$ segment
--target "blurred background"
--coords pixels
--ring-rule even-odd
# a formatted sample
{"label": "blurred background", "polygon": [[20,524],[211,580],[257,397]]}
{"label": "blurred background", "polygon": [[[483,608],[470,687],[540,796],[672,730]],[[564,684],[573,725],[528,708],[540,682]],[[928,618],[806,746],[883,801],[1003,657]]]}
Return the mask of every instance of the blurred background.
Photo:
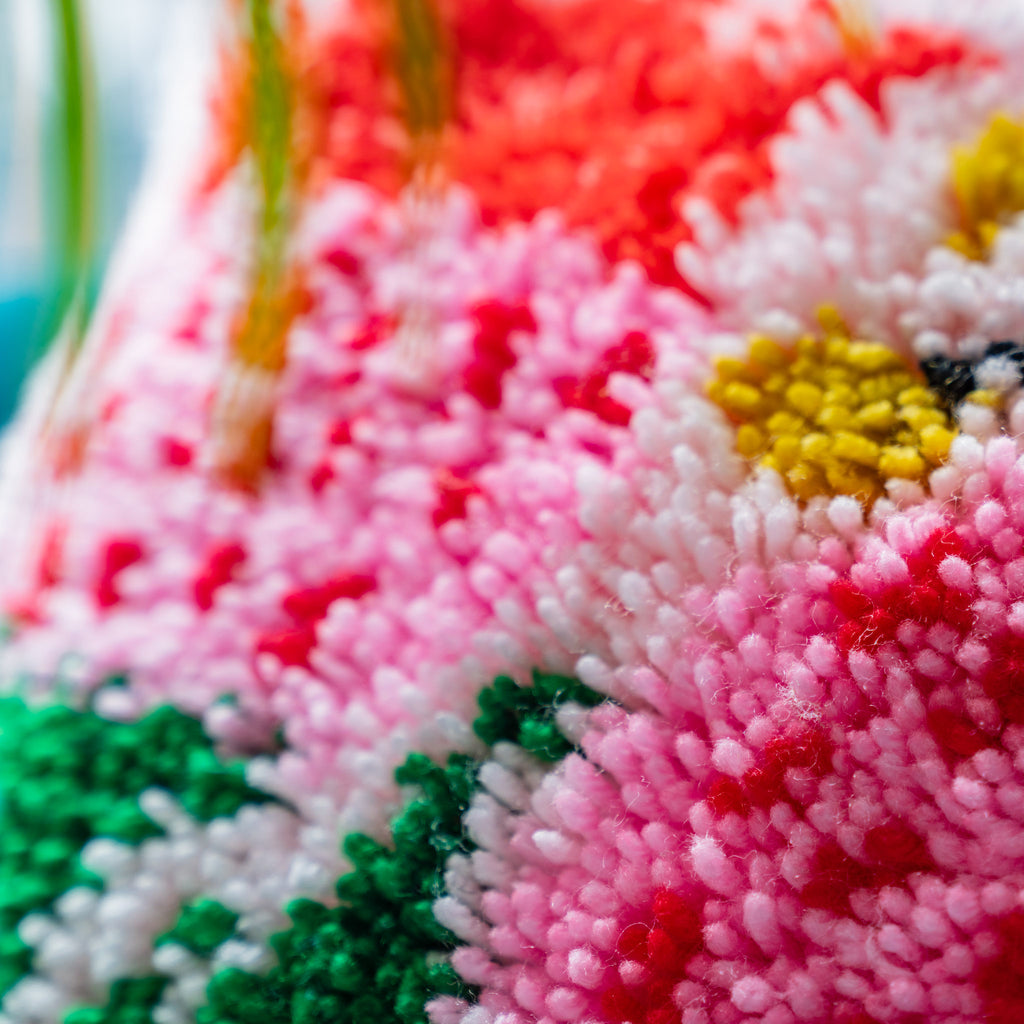
{"label": "blurred background", "polygon": [[[8,419],[26,370],[52,330],[55,285],[60,269],[60,212],[64,163],[60,45],[57,12],[64,0],[0,0],[0,423]],[[214,0],[93,0],[74,0],[95,88],[90,105],[96,113],[87,126],[96,156],[94,200],[90,205],[94,258],[89,277],[94,289],[131,204],[152,135],[167,74],[166,50],[172,25],[180,24],[184,8],[218,7]]]}

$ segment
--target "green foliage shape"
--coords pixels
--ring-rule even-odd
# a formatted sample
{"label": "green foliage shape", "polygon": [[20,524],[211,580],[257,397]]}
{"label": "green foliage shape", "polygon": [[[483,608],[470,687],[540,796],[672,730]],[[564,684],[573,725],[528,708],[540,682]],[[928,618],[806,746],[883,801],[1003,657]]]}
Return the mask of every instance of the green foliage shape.
{"label": "green foliage shape", "polygon": [[[208,989],[209,1005],[199,1012],[200,1024],[426,1024],[425,1004],[439,995],[474,996],[446,960],[459,941],[433,917],[432,903],[444,893],[444,867],[452,852],[471,852],[474,847],[463,826],[463,817],[478,786],[479,761],[453,753],[442,767],[421,754],[411,754],[396,773],[397,781],[415,792],[391,826],[392,844],[388,847],[365,835],[355,833],[345,838],[344,849],[354,868],[336,883],[341,906],[332,909],[305,899],[288,906],[293,927],[270,940],[279,962],[265,977],[232,968],[215,975]],[[478,697],[481,713],[474,723],[475,732],[490,745],[503,741],[519,744],[544,761],[554,763],[574,749],[572,743],[557,729],[556,712],[568,700],[591,708],[605,699],[579,682],[563,676],[534,673],[533,687],[521,687],[508,677],[500,677]]]}
{"label": "green foliage shape", "polygon": [[161,707],[135,723],[106,721],[93,712],[56,705],[33,709],[18,698],[0,699],[0,996],[29,971],[31,954],[16,932],[19,923],[27,914],[49,910],[56,899],[74,885],[101,886],[101,881],[82,867],[79,854],[91,838],[104,837],[135,845],[163,831],[142,809],[137,798],[145,790],[155,787],[171,791],[191,815],[201,821],[234,814],[244,804],[264,802],[269,797],[245,784],[242,764],[221,762],[198,721],[170,707]]}

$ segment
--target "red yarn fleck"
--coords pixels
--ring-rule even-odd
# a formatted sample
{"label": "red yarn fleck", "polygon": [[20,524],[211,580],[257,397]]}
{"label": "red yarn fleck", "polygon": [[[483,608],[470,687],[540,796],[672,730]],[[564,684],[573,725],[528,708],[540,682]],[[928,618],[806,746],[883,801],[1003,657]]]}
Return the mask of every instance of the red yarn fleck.
{"label": "red yarn fleck", "polygon": [[642,331],[629,331],[618,345],[612,347],[606,352],[603,361],[609,372],[619,371],[634,374],[649,380],[654,366],[656,355],[654,348],[648,336]]}
{"label": "red yarn fleck", "polygon": [[792,768],[804,768],[819,776],[830,768],[833,745],[825,733],[815,728],[809,728],[792,737],[779,736],[769,741],[765,748],[762,764],[744,774],[742,781],[751,805],[767,808],[780,801],[790,799],[785,784],[786,772]]}
{"label": "red yarn fleck", "polygon": [[910,620],[929,625],[942,621],[945,603],[944,596],[940,589],[923,580],[918,587],[908,594],[904,595],[902,600],[898,600],[893,609],[897,613]]}
{"label": "red yarn fleck", "polygon": [[343,574],[317,586],[297,589],[286,596],[283,601],[283,610],[299,623],[315,623],[324,617],[333,602],[342,598],[359,599],[376,588],[376,582],[373,576],[358,574]]}
{"label": "red yarn fleck", "polygon": [[481,493],[479,486],[472,481],[457,475],[447,468],[441,468],[435,475],[435,482],[438,492],[438,503],[433,512],[433,522],[436,529],[452,520],[466,518],[468,498]]}
{"label": "red yarn fleck", "polygon": [[339,420],[333,425],[328,436],[329,443],[333,445],[342,446],[352,443],[352,436],[350,422],[343,420]]}
{"label": "red yarn fleck", "polygon": [[336,475],[334,470],[330,463],[326,460],[319,463],[310,474],[309,482],[311,490],[317,494],[321,494],[329,483],[334,479]]}
{"label": "red yarn fleck", "polygon": [[679,959],[679,950],[669,934],[662,928],[654,927],[649,932],[647,938],[646,963],[651,970],[658,973],[664,973],[672,969]]}
{"label": "red yarn fleck", "polygon": [[991,643],[991,660],[981,676],[981,684],[987,695],[997,702],[1004,718],[1008,724],[1024,724],[1024,638],[1008,633]]}
{"label": "red yarn fleck", "polygon": [[315,645],[316,639],[315,629],[310,625],[292,629],[280,630],[263,635],[257,642],[256,652],[274,655],[286,666],[309,667],[309,655]]}
{"label": "red yarn fleck", "polygon": [[699,951],[703,944],[700,917],[692,907],[676,894],[666,890],[660,890],[655,896],[653,902],[654,918],[672,938],[681,952],[687,956]]}
{"label": "red yarn fleck", "polygon": [[537,324],[526,305],[509,306],[497,301],[488,301],[477,306],[472,312],[477,329],[474,341],[474,356],[464,373],[464,388],[487,409],[497,409],[501,403],[501,384],[503,375],[515,365],[516,359],[509,340],[513,330],[536,332]]}
{"label": "red yarn fleck", "polygon": [[647,938],[650,926],[639,922],[635,922],[624,929],[620,936],[616,947],[623,959],[639,962],[647,956]]}
{"label": "red yarn fleck", "polygon": [[830,769],[833,745],[826,733],[816,727],[809,727],[793,735],[775,737],[766,744],[761,763],[745,772],[740,781],[724,775],[718,778],[709,787],[707,799],[713,811],[720,816],[730,812],[746,815],[752,806],[766,809],[781,801],[797,803],[788,792],[785,782],[789,769],[804,769],[819,777]]}
{"label": "red yarn fleck", "polygon": [[38,588],[45,589],[54,586],[60,579],[64,548],[67,532],[67,524],[59,520],[50,523],[44,532],[38,565]]}
{"label": "red yarn fleck", "polygon": [[244,563],[247,556],[245,549],[239,542],[224,542],[213,547],[207,555],[203,570],[197,578],[194,585],[194,596],[197,606],[204,611],[210,609],[213,605],[215,595],[218,590],[233,579],[238,568]]}
{"label": "red yarn fleck", "polygon": [[980,965],[976,975],[976,984],[985,1001],[985,1011],[983,1019],[991,1024],[1017,1024],[1024,1019],[1024,911],[1018,909],[1011,912],[997,922],[995,930],[999,941],[999,952],[991,959]]}
{"label": "red yarn fleck", "polygon": [[907,875],[913,872],[935,870],[935,864],[921,839],[901,822],[893,822],[871,829],[865,838],[865,856],[871,863],[861,863],[844,852],[834,840],[829,840],[817,849],[810,871],[810,879],[801,891],[801,897],[808,906],[827,910],[842,917],[850,913],[849,896],[857,889],[875,889],[903,884]]}
{"label": "red yarn fleck", "polygon": [[99,423],[103,425],[109,425],[115,419],[126,404],[127,398],[124,394],[114,394],[105,400],[102,405],[97,418]]}
{"label": "red yarn fleck", "polygon": [[346,572],[320,585],[294,590],[283,599],[282,608],[293,620],[294,626],[265,633],[257,640],[256,652],[273,654],[286,666],[309,667],[309,656],[316,643],[316,624],[325,617],[331,604],[342,598],[359,599],[376,588],[376,580],[371,576]]}
{"label": "red yarn fleck", "polygon": [[714,780],[709,788],[707,799],[710,806],[714,813],[720,817],[732,812],[745,816],[750,812],[750,803],[739,781],[729,776],[722,776]]}
{"label": "red yarn fleck", "polygon": [[[887,587],[877,594],[868,594],[857,588],[849,578],[836,579],[830,586],[830,595],[836,608],[846,620],[837,630],[837,640],[841,649],[846,652],[857,649],[870,650],[884,643],[896,641],[898,628],[905,620],[929,627],[941,622],[963,632],[970,631],[975,621],[972,605],[974,598],[971,593],[953,589],[943,584],[938,574],[939,564],[950,555],[970,560],[972,555],[963,541],[952,529],[941,529],[932,534],[921,548],[906,559],[910,575],[909,582]],[[931,687],[923,678],[920,683],[925,690]]]}
{"label": "red yarn fleck", "polygon": [[847,578],[840,578],[833,581],[830,587],[830,594],[838,610],[845,616],[851,619],[859,619],[869,614],[872,610],[872,602]]}
{"label": "red yarn fleck", "polygon": [[393,335],[397,324],[392,316],[374,314],[370,316],[353,334],[349,341],[349,347],[354,350],[361,351],[371,349]]}
{"label": "red yarn fleck", "polygon": [[907,557],[906,561],[912,576],[919,577],[927,573],[934,573],[940,563],[947,557],[957,557],[970,560],[973,553],[964,540],[954,529],[948,527],[936,530],[927,539],[920,549]]}
{"label": "red yarn fleck", "polygon": [[191,304],[174,332],[175,339],[189,346],[198,346],[203,336],[203,324],[209,313],[209,306],[205,298]]}
{"label": "red yarn fleck", "polygon": [[959,758],[967,758],[994,744],[994,740],[983,733],[963,716],[945,708],[937,708],[928,713],[928,724],[932,733],[948,755],[954,755]]}
{"label": "red yarn fleck", "polygon": [[111,608],[120,602],[121,595],[117,585],[117,578],[121,572],[142,559],[143,555],[143,548],[136,540],[128,538],[119,538],[109,541],[103,555],[100,574],[96,585],[95,594],[97,602],[102,609]]}
{"label": "red yarn fleck", "polygon": [[163,459],[169,465],[178,468],[188,467],[193,461],[193,452],[191,447],[175,437],[168,437],[163,440]]}
{"label": "red yarn fleck", "polygon": [[917,871],[926,871],[935,869],[935,864],[922,839],[905,824],[897,821],[878,826],[868,832],[865,838],[865,855],[876,863],[880,872],[892,871],[902,875]]}
{"label": "red yarn fleck", "polygon": [[838,916],[847,916],[850,912],[849,898],[853,891],[860,889],[874,888],[879,884],[876,873],[870,866],[859,863],[844,852],[834,840],[828,840],[816,851],[810,872],[810,880],[799,892],[806,906],[827,910]]}
{"label": "red yarn fleck", "polygon": [[625,1024],[625,1022],[641,1022],[646,1021],[647,1009],[642,1000],[643,990],[636,988],[629,988],[621,984],[605,991],[601,997],[601,1007],[608,1020],[614,1024]]}
{"label": "red yarn fleck", "polygon": [[677,1024],[680,1018],[679,1009],[671,1003],[652,1010],[648,1010],[646,1014],[646,1024]]}
{"label": "red yarn fleck", "polygon": [[601,1009],[611,1024],[667,1024],[678,1019],[678,1011],[672,1001],[672,993],[676,985],[686,977],[686,966],[690,959],[704,947],[700,916],[681,896],[668,890],[661,890],[655,895],[646,919],[634,922],[625,927],[620,935],[616,948],[622,962],[628,961],[644,965],[643,980],[632,986],[617,980],[600,995]]}
{"label": "red yarn fleck", "polygon": [[554,388],[564,406],[588,410],[606,422],[621,426],[628,425],[632,411],[609,396],[607,389],[611,374],[615,372],[630,373],[648,379],[655,360],[655,352],[649,339],[643,332],[633,331],[628,333],[621,342],[607,350],[593,370],[582,379],[565,377],[554,380]]}
{"label": "red yarn fleck", "polygon": [[63,552],[67,533],[67,524],[58,519],[48,524],[43,533],[35,575],[35,580],[23,595],[11,599],[6,606],[7,614],[16,621],[36,624],[42,620],[41,599],[44,592],[58,583],[62,573]]}
{"label": "red yarn fleck", "polygon": [[348,250],[337,248],[325,254],[323,258],[323,262],[344,276],[357,276],[360,270],[360,263],[358,258]]}

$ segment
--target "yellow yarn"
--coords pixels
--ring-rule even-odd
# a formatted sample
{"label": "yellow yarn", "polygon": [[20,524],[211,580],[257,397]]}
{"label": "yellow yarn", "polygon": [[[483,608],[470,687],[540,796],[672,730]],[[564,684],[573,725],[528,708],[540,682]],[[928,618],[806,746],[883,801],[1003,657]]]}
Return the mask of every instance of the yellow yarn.
{"label": "yellow yarn", "polygon": [[952,180],[962,227],[947,239],[947,244],[971,259],[980,260],[986,257],[1002,224],[1011,216],[1024,210],[1024,125],[1003,114],[996,114],[973,147],[958,147],[954,150]]}
{"label": "yellow yarn", "polygon": [[822,310],[823,337],[805,336],[789,349],[763,336],[752,337],[748,359],[722,358],[716,362],[717,375],[708,385],[708,394],[737,425],[737,450],[744,456],[779,471],[793,494],[804,501],[817,494],[848,494],[870,503],[884,493],[884,481],[893,478],[924,481],[930,469],[944,461],[956,432],[937,395],[927,388],[914,368],[883,344],[851,339],[834,310]]}

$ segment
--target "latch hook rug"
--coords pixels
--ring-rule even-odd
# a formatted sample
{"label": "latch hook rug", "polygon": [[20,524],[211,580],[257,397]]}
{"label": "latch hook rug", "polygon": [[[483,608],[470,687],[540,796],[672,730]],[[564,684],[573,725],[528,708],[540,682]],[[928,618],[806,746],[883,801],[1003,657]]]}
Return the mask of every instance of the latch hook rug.
{"label": "latch hook rug", "polygon": [[1024,6],[1017,0],[778,0],[246,0],[228,4],[192,147],[163,146],[86,335],[55,347],[32,381],[3,450],[0,597],[7,624],[0,660],[0,1020],[7,1024],[1014,1024],[1024,1018]]}

